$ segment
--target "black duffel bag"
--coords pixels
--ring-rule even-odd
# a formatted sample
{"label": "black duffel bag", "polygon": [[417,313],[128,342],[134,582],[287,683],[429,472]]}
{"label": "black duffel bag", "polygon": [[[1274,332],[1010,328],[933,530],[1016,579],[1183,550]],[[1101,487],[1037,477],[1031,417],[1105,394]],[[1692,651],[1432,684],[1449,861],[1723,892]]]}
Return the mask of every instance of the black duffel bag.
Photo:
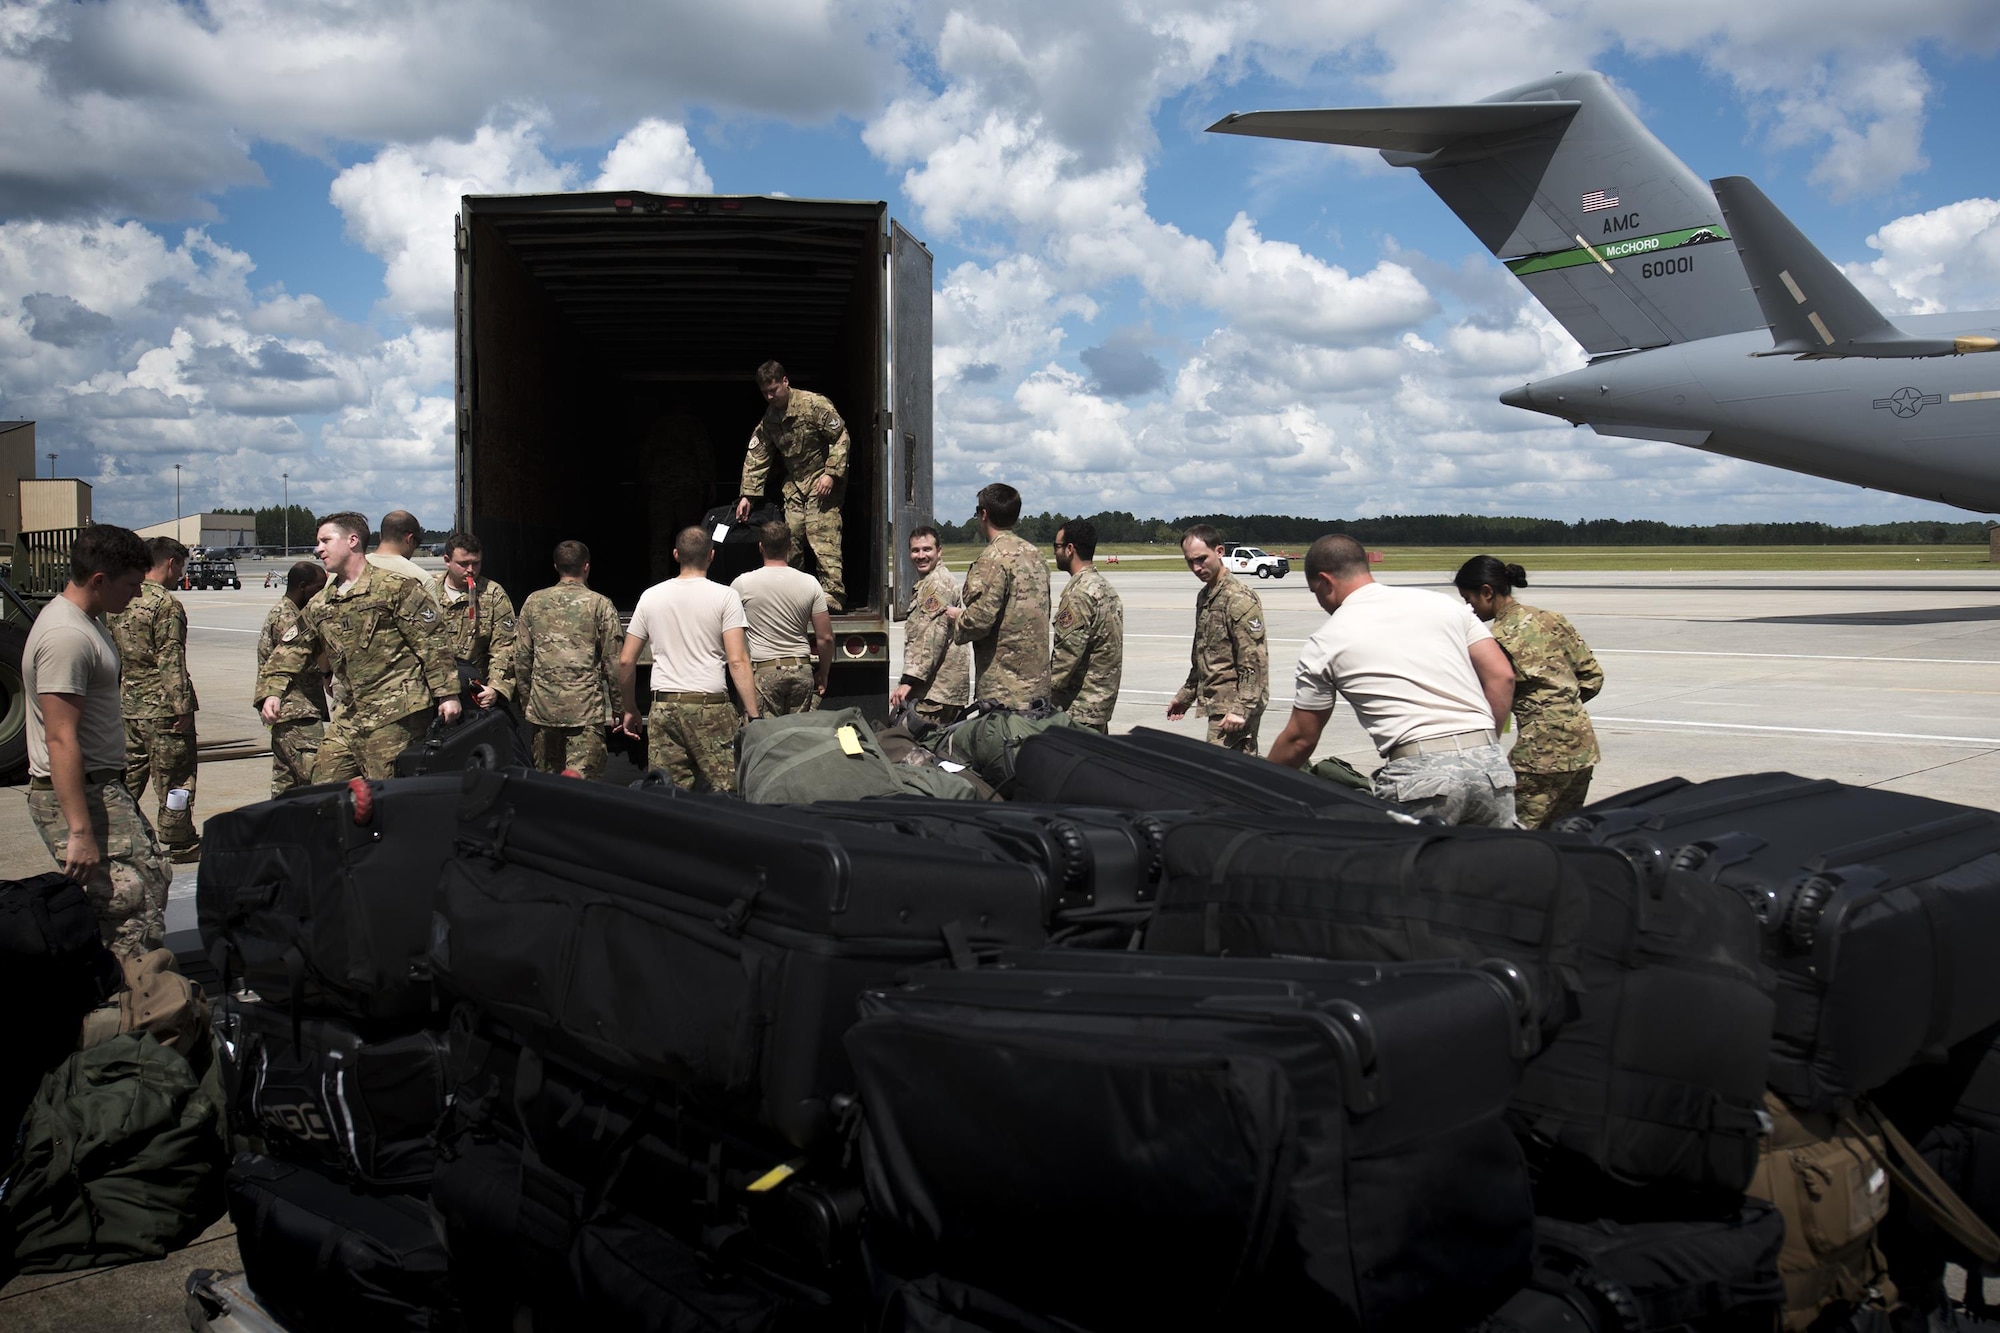
{"label": "black duffel bag", "polygon": [[1535,1275],[1533,1281],[1479,1328],[1478,1333],[1770,1333],[1784,1304],[1784,1290],[1776,1268],[1784,1233],[1783,1216],[1763,1201],[1750,1200],[1734,1215],[1719,1219],[1622,1224],[1610,1221],[1572,1222],[1540,1217],[1535,1221]]}
{"label": "black duffel bag", "polygon": [[907,968],[980,948],[1033,947],[1044,943],[1045,878],[1027,864],[832,821],[808,826],[786,813],[723,800],[660,800],[643,792],[510,770],[467,774],[459,857],[448,866],[438,896],[431,960],[440,984],[552,1053],[640,1083],[664,1081],[712,1108],[770,1128],[797,1147],[809,1147],[836,1127],[836,1101],[852,1087],[840,1036],[853,1020],[855,997]]}
{"label": "black duffel bag", "polygon": [[1273,960],[1186,960],[1132,953],[1053,951],[1004,956],[997,966],[912,972],[899,987],[869,992],[847,1041],[860,1077],[872,1249],[892,1273],[940,1273],[1037,1315],[1093,1328],[1459,1328],[1494,1308],[1527,1277],[1532,1211],[1525,1161],[1503,1118],[1518,1076],[1524,993],[1517,979],[1447,963],[1400,967]]}
{"label": "black duffel bag", "polygon": [[406,1330],[410,1333],[455,1333],[461,1325],[448,1278],[449,1257],[423,1201],[407,1196],[363,1194],[350,1189],[343,1181],[302,1164],[242,1153],[228,1172],[226,1186],[238,1247],[253,1294],[294,1333],[352,1333],[356,1330]]}
{"label": "black duffel bag", "polygon": [[1511,1114],[1553,1187],[1609,1182],[1738,1194],[1754,1173],[1773,1006],[1754,919],[1736,894],[1696,878],[1635,863],[1616,851],[1525,831],[1438,827],[1295,826],[1272,821],[1211,817],[1174,823],[1164,843],[1165,880],[1145,944],[1148,951],[1387,960],[1503,957],[1518,963],[1534,984],[1546,1047],[1528,1067]]}
{"label": "black duffel bag", "polygon": [[464,770],[530,766],[533,761],[523,734],[522,724],[510,701],[502,694],[489,708],[466,707],[455,724],[434,718],[425,737],[411,744],[393,763],[396,777],[457,773]]}
{"label": "black duffel bag", "polygon": [[430,936],[433,894],[452,851],[462,780],[457,774],[316,786],[208,819],[197,885],[197,908],[202,940],[229,990],[246,985],[266,1001],[305,1014],[359,1019],[428,1019],[433,1005],[424,956]]}
{"label": "black duffel bag", "polygon": [[1123,736],[1108,736],[1078,728],[1054,728],[1022,741],[1016,758],[1014,799],[1027,802],[1093,806],[1141,811],[1235,811],[1297,818],[1412,823],[1396,804],[1366,792],[1176,734],[1140,727]]}
{"label": "black duffel bag", "polygon": [[2000,969],[1991,965],[1991,941],[2000,937],[2000,812],[1784,773],[1761,773],[1696,783],[1674,778],[1591,804],[1559,821],[1557,827],[1692,871],[1745,895],[1766,925],[1766,958],[1777,974],[1779,992],[1768,1083],[1791,1106],[1830,1112],[1918,1062],[1944,1059],[1947,1049],[2000,1020]]}
{"label": "black duffel bag", "polygon": [[366,1038],[357,1028],[337,1020],[293,1018],[285,1009],[252,999],[229,995],[217,1002],[215,1024],[229,1095],[229,1117],[234,1133],[259,1137],[272,1155],[317,1164],[364,1186],[387,1189],[421,1187],[429,1181],[435,1165],[434,1137],[449,1100],[446,1034],[425,1029]]}

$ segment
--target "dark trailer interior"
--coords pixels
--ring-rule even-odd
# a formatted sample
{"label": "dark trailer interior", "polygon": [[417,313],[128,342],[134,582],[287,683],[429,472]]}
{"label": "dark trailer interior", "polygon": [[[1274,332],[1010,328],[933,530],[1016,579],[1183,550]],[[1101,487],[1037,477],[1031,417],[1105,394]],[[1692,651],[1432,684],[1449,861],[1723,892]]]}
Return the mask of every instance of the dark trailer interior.
{"label": "dark trailer interior", "polygon": [[[735,499],[747,442],[765,407],[753,372],[766,359],[782,362],[793,385],[827,395],[847,424],[852,447],[842,531],[848,609],[883,614],[883,562],[873,547],[885,530],[876,425],[884,408],[884,204],[747,197],[671,197],[624,193],[465,198],[459,238],[458,518],[482,539],[487,573],[518,599],[553,581],[551,550],[560,539],[582,539],[592,551],[592,585],[628,612],[645,586],[673,575],[672,537],[712,507]],[[754,543],[725,546],[711,575],[727,580],[758,561]],[[776,469],[766,494],[777,496]]]}

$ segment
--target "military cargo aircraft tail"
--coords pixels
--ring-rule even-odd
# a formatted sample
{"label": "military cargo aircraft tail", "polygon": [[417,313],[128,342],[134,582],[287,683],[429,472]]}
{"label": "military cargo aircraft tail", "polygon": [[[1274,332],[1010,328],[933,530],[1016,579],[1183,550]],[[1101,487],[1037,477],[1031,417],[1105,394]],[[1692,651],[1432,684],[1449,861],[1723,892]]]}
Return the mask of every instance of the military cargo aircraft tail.
{"label": "military cargo aircraft tail", "polygon": [[1767,326],[1721,210],[1709,186],[1666,148],[1625,105],[1602,75],[1587,71],[1530,82],[1473,104],[1257,112],[1229,115],[1211,131],[1377,148],[1391,165],[1411,167],[1592,355],[1678,343]]}
{"label": "military cargo aircraft tail", "polygon": [[1996,350],[1995,338],[1974,334],[1921,337],[1906,332],[1887,319],[1747,177],[1724,177],[1711,182],[1774,340],[1770,355],[1901,358],[1939,356]]}

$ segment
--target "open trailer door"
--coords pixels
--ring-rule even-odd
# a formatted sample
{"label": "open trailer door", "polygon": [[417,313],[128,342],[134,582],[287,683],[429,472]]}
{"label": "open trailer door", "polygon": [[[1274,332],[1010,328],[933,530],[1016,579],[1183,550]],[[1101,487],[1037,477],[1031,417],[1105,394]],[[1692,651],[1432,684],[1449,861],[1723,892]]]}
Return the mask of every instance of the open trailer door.
{"label": "open trailer door", "polygon": [[901,621],[917,576],[908,556],[908,535],[913,528],[934,521],[932,457],[933,394],[932,375],[932,254],[893,218],[889,227],[889,413],[887,449],[890,492],[890,559],[884,563],[893,574],[889,605],[891,618]]}

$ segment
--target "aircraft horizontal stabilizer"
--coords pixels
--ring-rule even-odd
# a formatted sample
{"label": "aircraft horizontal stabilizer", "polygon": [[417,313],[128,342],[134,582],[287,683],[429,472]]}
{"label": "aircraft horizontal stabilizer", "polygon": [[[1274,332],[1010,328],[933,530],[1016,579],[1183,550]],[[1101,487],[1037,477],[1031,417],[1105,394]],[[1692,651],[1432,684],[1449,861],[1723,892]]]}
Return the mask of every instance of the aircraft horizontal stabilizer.
{"label": "aircraft horizontal stabilizer", "polygon": [[1823,357],[1912,358],[1990,351],[2000,346],[1992,337],[1918,337],[1903,331],[1881,314],[1836,265],[1829,261],[1750,179],[1741,176],[1716,179],[1711,184],[1775,342],[1771,353]]}
{"label": "aircraft horizontal stabilizer", "polygon": [[1583,103],[1573,100],[1543,100],[1530,102],[1489,102],[1450,105],[1288,110],[1233,113],[1208,128],[1211,132],[1354,146],[1414,154],[1429,154],[1467,138],[1518,132],[1572,117]]}

